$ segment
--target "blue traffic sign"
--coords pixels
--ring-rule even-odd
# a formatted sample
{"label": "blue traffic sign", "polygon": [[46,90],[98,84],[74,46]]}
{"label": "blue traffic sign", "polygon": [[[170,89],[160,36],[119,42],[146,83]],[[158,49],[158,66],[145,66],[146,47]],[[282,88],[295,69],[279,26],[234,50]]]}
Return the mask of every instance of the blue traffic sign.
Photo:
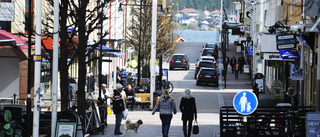
{"label": "blue traffic sign", "polygon": [[234,97],[233,102],[233,106],[237,112],[243,115],[248,115],[254,112],[256,109],[258,105],[258,100],[256,96],[253,92],[247,91],[240,91],[242,92],[238,92]]}

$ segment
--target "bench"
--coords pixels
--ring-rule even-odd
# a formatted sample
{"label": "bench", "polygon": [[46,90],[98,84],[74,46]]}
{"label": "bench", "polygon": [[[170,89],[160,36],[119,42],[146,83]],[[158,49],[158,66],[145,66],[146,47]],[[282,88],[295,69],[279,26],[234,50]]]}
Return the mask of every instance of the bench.
{"label": "bench", "polygon": [[[142,108],[143,110],[145,105],[150,105],[150,93],[136,93],[135,96],[136,104],[138,105],[142,105]],[[128,100],[127,103],[132,103],[132,101]]]}

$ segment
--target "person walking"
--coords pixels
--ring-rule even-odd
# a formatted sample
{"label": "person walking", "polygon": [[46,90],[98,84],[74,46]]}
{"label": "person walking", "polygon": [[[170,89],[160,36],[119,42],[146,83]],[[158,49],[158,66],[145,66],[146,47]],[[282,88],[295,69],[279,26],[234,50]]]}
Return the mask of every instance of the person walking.
{"label": "person walking", "polygon": [[283,98],[283,102],[285,103],[289,103],[293,106],[297,106],[296,95],[295,95],[292,87],[289,87],[287,91],[284,95]]}
{"label": "person walking", "polygon": [[168,91],[166,90],[164,90],[157,103],[152,111],[152,115],[154,115],[156,111],[158,111],[159,110],[161,122],[162,122],[162,133],[163,137],[168,137],[169,131],[170,126],[171,122],[173,116],[172,113],[175,114],[177,113],[176,105],[174,99],[170,96]]}
{"label": "person walking", "polygon": [[235,79],[238,79],[238,74],[240,67],[240,65],[237,61],[236,64],[234,66],[235,75]]}
{"label": "person walking", "polygon": [[119,73],[120,78],[121,77],[120,82],[124,88],[125,87],[126,87],[127,73],[125,69],[125,67],[122,67],[121,71]]}
{"label": "person walking", "polygon": [[228,66],[230,61],[230,59],[227,54],[224,62],[224,68],[225,72],[223,73],[227,73]]}
{"label": "person walking", "polygon": [[114,133],[115,135],[119,135],[124,134],[120,132],[120,127],[123,116],[122,112],[123,112],[125,108],[124,105],[123,99],[121,93],[123,89],[123,86],[120,84],[116,84],[116,90],[114,90],[113,97],[113,111],[115,115],[116,120],[115,123],[115,128]]}
{"label": "person walking", "polygon": [[235,64],[237,60],[236,60],[235,56],[233,56],[230,61],[230,65],[232,69],[232,73],[234,73],[234,64]]}
{"label": "person walking", "polygon": [[191,96],[191,91],[188,87],[184,92],[184,97],[181,98],[181,100],[179,108],[182,113],[183,128],[183,132],[185,137],[189,137],[191,136],[192,126],[193,119],[197,120],[197,110],[196,105],[195,98]]}
{"label": "person walking", "polygon": [[240,69],[239,70],[242,75],[243,72],[243,66],[245,62],[245,60],[243,56],[241,54],[239,58],[238,57],[238,62],[240,65]]}

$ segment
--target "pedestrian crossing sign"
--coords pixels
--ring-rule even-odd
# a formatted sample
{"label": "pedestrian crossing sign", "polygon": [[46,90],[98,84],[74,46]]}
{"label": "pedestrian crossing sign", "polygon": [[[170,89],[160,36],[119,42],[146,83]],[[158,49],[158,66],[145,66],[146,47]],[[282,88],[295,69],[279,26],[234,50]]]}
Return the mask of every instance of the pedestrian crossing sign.
{"label": "pedestrian crossing sign", "polygon": [[243,115],[248,115],[254,112],[256,109],[258,105],[258,100],[256,96],[253,92],[247,91],[240,91],[242,92],[238,92],[234,97],[233,102],[233,106],[237,112]]}

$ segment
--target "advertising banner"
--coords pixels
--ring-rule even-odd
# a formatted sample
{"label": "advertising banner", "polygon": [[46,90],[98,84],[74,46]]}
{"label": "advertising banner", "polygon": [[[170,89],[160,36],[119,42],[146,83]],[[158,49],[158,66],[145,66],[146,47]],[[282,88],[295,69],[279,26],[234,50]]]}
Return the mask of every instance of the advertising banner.
{"label": "advertising banner", "polygon": [[293,64],[291,64],[290,67],[290,76],[291,80],[303,80],[303,70],[297,66]]}
{"label": "advertising banner", "polygon": [[272,83],[272,98],[275,99],[282,99],[282,94],[283,92],[282,93],[283,89],[282,91],[283,87],[283,83],[282,82],[278,80],[274,80]]}

